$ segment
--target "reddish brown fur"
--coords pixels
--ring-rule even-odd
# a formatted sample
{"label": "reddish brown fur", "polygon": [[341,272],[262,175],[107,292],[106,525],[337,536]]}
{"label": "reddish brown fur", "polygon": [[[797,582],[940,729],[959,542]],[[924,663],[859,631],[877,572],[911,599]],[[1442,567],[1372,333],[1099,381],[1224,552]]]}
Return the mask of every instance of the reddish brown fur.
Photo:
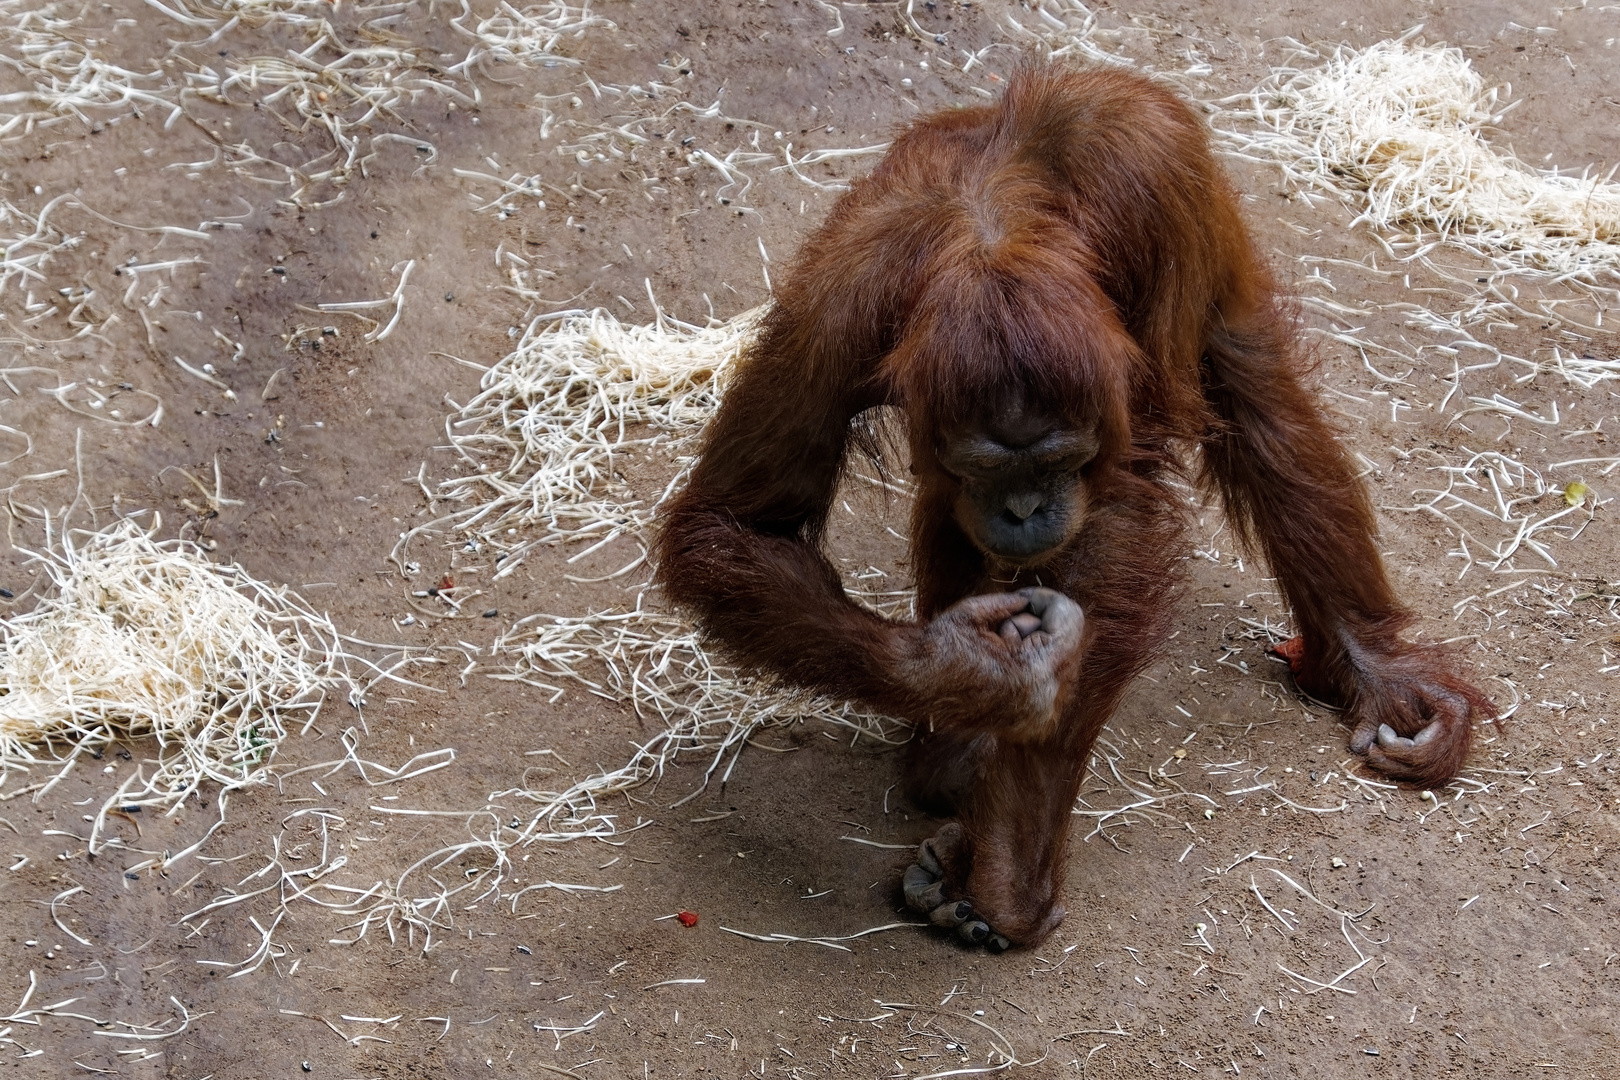
{"label": "reddish brown fur", "polygon": [[[1453,674],[1442,655],[1399,638],[1409,620],[1382,572],[1369,502],[1303,380],[1292,329],[1193,112],[1166,88],[1131,73],[1048,66],[1021,71],[998,104],[937,114],[910,127],[870,177],[857,183],[805,247],[713,424],[689,486],[666,511],[658,552],[662,586],[743,663],[916,720],[925,732],[909,762],[915,795],[959,814],[969,842],[947,870],[947,884],[1015,942],[1034,943],[1057,925],[1071,809],[1092,744],[1126,688],[1167,634],[1185,541],[1182,506],[1167,484],[1180,449],[1201,445],[1203,481],[1221,491],[1234,524],[1275,570],[1304,637],[1299,681],[1314,694],[1346,704],[1360,750],[1389,775],[1433,784],[1461,764],[1486,697]],[[1006,583],[950,516],[955,482],[938,462],[939,432],[1012,391],[1066,422],[1097,425],[1104,450],[1088,467],[1086,522],[1069,542]],[[1015,744],[947,685],[922,693],[899,676],[929,620],[964,597],[1038,583],[1068,594],[1086,613],[1081,660],[1064,673],[1062,723],[1040,742]],[[858,413],[885,404],[905,409],[919,489],[911,535],[922,624],[890,622],[852,603],[818,545]],[[1408,737],[1435,720],[1441,729],[1425,746],[1381,748],[1372,735],[1383,722]]]}

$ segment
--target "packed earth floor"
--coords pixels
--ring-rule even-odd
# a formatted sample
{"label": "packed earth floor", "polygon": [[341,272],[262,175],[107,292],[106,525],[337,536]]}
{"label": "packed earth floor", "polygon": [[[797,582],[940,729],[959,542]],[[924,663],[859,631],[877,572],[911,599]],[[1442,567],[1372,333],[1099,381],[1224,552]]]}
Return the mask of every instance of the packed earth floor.
{"label": "packed earth floor", "polygon": [[[1045,1076],[1615,1076],[1620,1070],[1620,790],[1619,314],[1620,209],[1620,6],[1589,3],[1120,4],[786,0],[511,5],[484,0],[0,0],[0,428],[9,543],[0,561],[7,689],[0,716],[0,1062],[9,1075],[47,1077],[923,1077],[997,1071]],[[1258,239],[1295,295],[1320,390],[1378,505],[1384,557],[1426,640],[1448,641],[1502,711],[1454,784],[1428,792],[1393,786],[1355,760],[1334,712],[1299,696],[1265,648],[1289,631],[1274,584],[1211,507],[1195,509],[1180,629],[1104,734],[1076,809],[1065,924],[1041,947],[991,957],[910,925],[897,885],[914,843],[938,828],[898,793],[899,724],[741,679],[705,653],[647,585],[646,535],[758,306],[842,189],[910,118],[995,95],[1022,56],[1045,54],[1154,72],[1204,108]],[[235,770],[199,781],[151,780],[180,745],[138,735],[12,739],[29,621],[95,534],[241,572],[232,580],[311,634],[314,713],[237,711]],[[1335,158],[1349,75],[1310,108],[1305,80],[1379,46],[1424,78],[1474,73],[1487,122],[1445,121],[1477,158],[1461,174],[1429,152],[1392,181]],[[905,462],[849,476],[827,544],[853,590],[905,617]],[[1499,221],[1485,196],[1509,182],[1565,191],[1574,226]],[[170,611],[207,629],[214,607]],[[1442,206],[1483,192],[1473,218]]]}

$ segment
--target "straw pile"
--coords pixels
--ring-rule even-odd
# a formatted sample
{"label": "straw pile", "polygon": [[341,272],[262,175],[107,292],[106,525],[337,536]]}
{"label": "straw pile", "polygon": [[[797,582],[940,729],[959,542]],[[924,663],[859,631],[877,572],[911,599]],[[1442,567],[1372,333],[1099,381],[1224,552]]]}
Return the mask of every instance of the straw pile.
{"label": "straw pile", "polygon": [[1487,89],[1460,49],[1410,44],[1409,36],[1357,50],[1340,46],[1329,56],[1305,49],[1302,56],[1322,62],[1310,67],[1280,66],[1251,94],[1221,104],[1239,104],[1263,126],[1259,132],[1223,133],[1244,155],[1279,164],[1299,184],[1327,189],[1363,204],[1361,219],[1379,228],[1408,230],[1467,247],[1503,269],[1567,275],[1620,270],[1620,185],[1599,177],[1539,170],[1491,146],[1484,133],[1513,106],[1502,104],[1498,88]]}
{"label": "straw pile", "polygon": [[[717,406],[725,377],[752,336],[760,311],[752,310],[711,328],[698,328],[663,316],[648,325],[625,325],[604,309],[535,318],[515,349],[485,374],[481,392],[449,422],[451,441],[474,474],[447,479],[439,488],[438,500],[476,504],[408,533],[396,550],[396,559],[416,534],[452,525],[457,531],[477,534],[506,552],[498,577],[511,573],[531,546],[592,538],[601,544],[648,524],[652,513],[616,472],[632,452],[644,454],[697,433]],[[542,526],[543,532],[517,546],[507,540],[507,528]]]}
{"label": "straw pile", "polygon": [[101,532],[63,534],[59,549],[29,553],[54,587],[27,613],[0,619],[0,781],[38,766],[63,764],[58,780],[78,757],[122,738],[156,737],[159,760],[137,765],[107,804],[173,806],[206,777],[228,790],[261,781],[291,719],[313,722],[328,689],[347,680],[337,633],[331,623],[290,592],[263,585],[238,567],[214,565],[194,544],[162,541],[127,519]]}

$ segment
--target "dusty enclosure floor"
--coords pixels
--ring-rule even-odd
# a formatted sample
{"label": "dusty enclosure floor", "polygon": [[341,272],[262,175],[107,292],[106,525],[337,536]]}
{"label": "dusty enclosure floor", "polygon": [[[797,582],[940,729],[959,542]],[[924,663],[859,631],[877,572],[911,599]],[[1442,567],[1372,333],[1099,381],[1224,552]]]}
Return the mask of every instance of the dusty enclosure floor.
{"label": "dusty enclosure floor", "polygon": [[[1229,158],[1260,239],[1307,304],[1322,383],[1379,504],[1387,560],[1427,639],[1451,639],[1512,720],[1484,736],[1462,780],[1432,795],[1390,787],[1354,761],[1336,719],[1286,690],[1262,644],[1286,613],[1211,510],[1200,517],[1182,629],[1113,722],[1085,790],[1072,848],[1067,921],[1041,948],[991,958],[906,927],[836,944],[768,943],[725,932],[834,937],[896,922],[903,849],[934,828],[898,799],[894,753],[815,723],[769,731],[699,797],[706,756],[612,800],[613,835],[514,846],[502,886],[419,909],[433,929],[343,914],[421,860],[527,814],[528,792],[619,767],[660,725],[613,696],[506,681],[490,645],[522,617],[630,609],[645,575],[631,534],[571,562],[587,545],[539,547],[503,579],[456,534],[417,537],[402,562],[388,561],[402,532],[445,511],[428,496],[458,470],[445,422],[538,315],[601,306],[633,324],[666,312],[698,325],[765,303],[772,274],[875,154],[803,156],[879,145],[915,114],[995,93],[1021,46],[1061,32],[1028,8],[1000,3],[600,3],[581,11],[422,3],[0,0],[0,143],[1,234],[18,269],[0,285],[10,538],[0,577],[14,611],[31,606],[43,510],[87,529],[144,510],[262,580],[294,587],[380,663],[413,659],[357,709],[337,696],[275,759],[280,782],[233,793],[220,828],[182,858],[219,818],[217,791],[202,787],[176,813],[113,817],[122,846],[86,854],[87,820],[152,746],[107,746],[39,798],[46,771],[9,775],[0,789],[0,1012],[0,1061],[39,1077],[924,1076],[1020,1064],[1035,1076],[1614,1076],[1620,1068],[1620,930],[1615,929],[1620,549],[1615,523],[1620,381],[1560,376],[1557,355],[1615,361],[1620,343],[1588,302],[1565,318],[1465,318],[1469,257],[1437,253],[1453,279],[1393,259],[1348,205],[1293,189],[1274,166]],[[1239,2],[1101,6],[1090,39],[1212,103],[1255,87],[1296,41],[1364,47],[1424,23],[1425,40],[1460,45],[1485,81],[1522,100],[1492,136],[1531,164],[1600,174],[1620,160],[1620,10],[1610,5],[1332,3],[1294,8]],[[1504,456],[1470,496],[1495,506],[1492,484],[1543,497],[1474,529],[1488,547],[1555,512],[1570,480],[1589,485],[1580,515],[1499,567],[1453,557],[1459,538],[1422,505],[1483,450]],[[905,508],[864,489],[837,520],[830,551],[855,575],[875,566],[903,585],[902,553],[884,530]],[[490,861],[477,847],[412,871],[407,900],[446,892]],[[615,480],[654,501],[675,467],[666,453],[625,459]],[[449,573],[477,593],[458,618],[426,589]],[[380,770],[449,748],[453,762],[390,785]],[[30,93],[77,79],[79,104],[51,115]]]}

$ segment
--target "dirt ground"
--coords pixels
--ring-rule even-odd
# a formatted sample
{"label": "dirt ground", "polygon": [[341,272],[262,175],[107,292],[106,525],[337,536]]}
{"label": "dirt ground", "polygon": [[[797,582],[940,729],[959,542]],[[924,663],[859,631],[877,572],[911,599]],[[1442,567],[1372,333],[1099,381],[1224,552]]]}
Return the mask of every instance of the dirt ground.
{"label": "dirt ground", "polygon": [[[618,836],[517,848],[505,895],[459,898],[429,951],[404,925],[356,931],[313,901],[279,906],[269,893],[199,911],[257,888],[267,864],[340,844],[349,861],[327,881],[360,891],[478,830],[480,815],[522,815],[527,788],[618,766],[657,728],[623,702],[502,682],[488,646],[520,617],[629,607],[640,577],[590,583],[636,556],[629,536],[569,565],[574,549],[542,549],[500,582],[448,536],[416,542],[412,579],[387,559],[401,532],[437,511],[424,492],[455,471],[445,420],[537,314],[603,305],[629,323],[652,319],[652,303],[697,324],[766,302],[769,278],[872,155],[789,170],[754,164],[733,184],[696,155],[873,147],[918,113],[992,94],[1042,19],[1016,3],[598,2],[593,23],[540,51],[468,58],[491,4],[292,1],[0,3],[0,121],[35,110],[43,54],[140,91],[0,134],[0,200],[32,218],[62,195],[49,220],[78,242],[0,286],[6,453],[33,448],[0,471],[13,511],[0,582],[26,608],[35,574],[18,549],[43,543],[37,510],[70,505],[81,528],[147,509],[264,581],[290,584],[381,657],[413,645],[415,687],[377,685],[361,710],[337,700],[281,749],[278,771],[343,759],[346,730],[360,758],[394,767],[427,750],[454,748],[453,765],[386,788],[368,787],[353,767],[305,772],[230,797],[223,827],[163,872],[124,873],[133,853],[85,854],[83,821],[150,746],[112,747],[37,802],[17,774],[0,787],[0,1002],[73,1003],[0,1023],[0,1062],[39,1077],[920,1076],[1018,1063],[1033,1076],[1613,1076],[1620,1072],[1620,932],[1615,926],[1620,556],[1609,475],[1556,462],[1614,457],[1620,393],[1507,367],[1471,373],[1447,404],[1451,362],[1429,350],[1395,383],[1344,341],[1313,335],[1325,396],[1368,471],[1391,571],[1430,639],[1450,639],[1512,719],[1484,736],[1462,780],[1433,795],[1389,786],[1352,759],[1336,718],[1285,689],[1249,623],[1284,618],[1274,591],[1209,510],[1200,515],[1182,629],[1115,718],[1082,809],[1125,807],[1133,789],[1191,793],[1141,813],[1077,819],[1064,925],[1041,948],[993,957],[908,928],[827,946],[765,943],[722,931],[838,936],[896,921],[905,846],[936,827],[899,801],[895,754],[809,723],[761,737],[781,753],[745,753],[728,784],[672,809],[703,780],[702,757],[617,801]],[[1147,3],[1098,7],[1093,40],[1213,103],[1256,86],[1293,40],[1361,47],[1409,30],[1462,47],[1486,81],[1523,100],[1496,135],[1528,162],[1602,171],[1620,161],[1620,7],[1521,3]],[[1434,342],[1388,303],[1461,304],[1425,271],[1359,272],[1380,242],[1334,199],[1302,199],[1273,167],[1230,159],[1256,232],[1300,292],[1367,308],[1354,333],[1407,351]],[[1410,512],[1443,464],[1499,449],[1559,485],[1583,478],[1599,506],[1585,529],[1494,573],[1447,556],[1457,542],[1437,518]],[[350,74],[390,100],[374,111],[332,81],[301,90],[220,77],[254,57],[309,67],[364,44],[404,57]],[[1501,351],[1547,360],[1555,348],[1614,360],[1620,338],[1521,319],[1467,328]],[[884,531],[905,509],[867,498],[833,530],[834,557],[903,577],[902,553]],[[178,814],[118,820],[130,850],[180,852],[219,818],[217,793],[203,789]],[[451,568],[484,591],[463,619],[410,594]],[[316,305],[388,298],[414,259],[393,332]],[[672,468],[665,459],[626,463],[637,493],[656,499]],[[1498,392],[1556,426],[1460,409]],[[211,483],[216,461],[226,502],[214,516],[186,473]],[[533,177],[544,185],[495,207],[503,179]],[[431,872],[443,881],[477,868],[472,854]]]}

